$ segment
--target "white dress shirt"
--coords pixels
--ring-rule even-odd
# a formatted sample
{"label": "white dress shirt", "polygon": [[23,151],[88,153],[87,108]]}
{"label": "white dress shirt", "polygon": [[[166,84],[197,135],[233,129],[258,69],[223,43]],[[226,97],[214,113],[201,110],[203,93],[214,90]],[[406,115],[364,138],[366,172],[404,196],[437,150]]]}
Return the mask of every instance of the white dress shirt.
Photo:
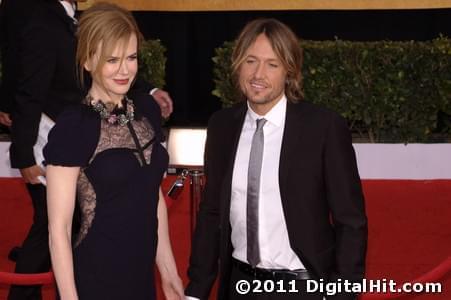
{"label": "white dress shirt", "polygon": [[76,8],[74,3],[70,3],[70,2],[64,0],[60,0],[60,4],[62,5],[66,12],[69,17],[71,17],[76,23],[75,14],[75,10]]}
{"label": "white dress shirt", "polygon": [[285,121],[287,100],[284,96],[265,116],[260,116],[253,111],[249,105],[241,133],[234,164],[231,195],[230,221],[232,230],[231,237],[234,250],[232,256],[243,262],[247,262],[246,214],[247,182],[248,169],[252,138],[256,128],[256,120],[264,117],[267,121],[263,127],[264,139],[263,157],[260,181],[259,200],[259,241],[261,261],[257,266],[261,268],[274,269],[288,269],[293,270],[306,268],[291,248],[281,200],[279,184],[279,164]]}

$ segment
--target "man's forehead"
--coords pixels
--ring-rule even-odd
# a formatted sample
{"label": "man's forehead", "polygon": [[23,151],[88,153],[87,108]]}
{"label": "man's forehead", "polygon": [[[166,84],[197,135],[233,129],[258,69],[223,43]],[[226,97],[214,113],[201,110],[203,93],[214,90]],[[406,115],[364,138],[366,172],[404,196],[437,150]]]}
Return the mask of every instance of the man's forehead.
{"label": "man's forehead", "polygon": [[256,58],[268,60],[280,60],[279,58],[275,52],[268,38],[264,34],[260,34],[250,45],[247,49],[246,48],[245,54],[247,57],[252,56]]}

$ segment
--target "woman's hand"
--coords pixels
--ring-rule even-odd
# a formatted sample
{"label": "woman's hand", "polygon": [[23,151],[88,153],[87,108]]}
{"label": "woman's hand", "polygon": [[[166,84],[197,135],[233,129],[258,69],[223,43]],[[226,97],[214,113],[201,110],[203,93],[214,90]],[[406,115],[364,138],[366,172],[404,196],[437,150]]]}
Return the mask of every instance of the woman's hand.
{"label": "woman's hand", "polygon": [[156,263],[161,276],[162,286],[166,299],[171,300],[185,300],[183,285],[178,273],[169,238],[169,233],[167,211],[166,203],[160,188],[159,194],[158,211],[158,243],[156,257]]}
{"label": "woman's hand", "polygon": [[161,277],[162,283],[162,289],[166,299],[169,300],[182,300],[185,298],[183,284],[181,279],[177,274],[173,276],[169,276],[168,278]]}

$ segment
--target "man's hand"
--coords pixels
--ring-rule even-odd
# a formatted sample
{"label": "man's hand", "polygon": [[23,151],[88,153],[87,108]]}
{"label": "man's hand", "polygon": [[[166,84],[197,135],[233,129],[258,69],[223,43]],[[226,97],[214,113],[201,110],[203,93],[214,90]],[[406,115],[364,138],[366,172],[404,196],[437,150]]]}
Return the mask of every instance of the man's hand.
{"label": "man's hand", "polygon": [[33,166],[21,169],[20,168],[20,172],[23,178],[26,183],[35,184],[39,184],[41,183],[38,178],[40,176],[45,176],[45,174],[41,167],[37,165],[35,165]]}
{"label": "man's hand", "polygon": [[[12,120],[10,119],[10,115],[8,113],[2,112],[0,110],[0,124],[2,124],[9,127],[12,125]],[[172,108],[172,102],[171,104],[171,110]]]}
{"label": "man's hand", "polygon": [[168,118],[173,111],[173,103],[171,98],[169,94],[165,91],[160,89],[156,89],[156,90],[152,95],[158,104],[160,106],[162,115],[164,118]]}

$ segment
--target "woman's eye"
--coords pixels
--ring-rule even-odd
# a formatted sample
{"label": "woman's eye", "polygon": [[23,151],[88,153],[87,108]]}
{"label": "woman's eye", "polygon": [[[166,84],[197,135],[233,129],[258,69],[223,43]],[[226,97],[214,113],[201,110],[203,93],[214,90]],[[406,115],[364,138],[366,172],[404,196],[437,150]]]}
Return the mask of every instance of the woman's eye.
{"label": "woman's eye", "polygon": [[129,61],[133,61],[137,59],[137,55],[133,55],[128,57]]}
{"label": "woman's eye", "polygon": [[118,62],[118,59],[116,58],[111,58],[106,60],[108,61],[106,62],[110,63],[114,63]]}

